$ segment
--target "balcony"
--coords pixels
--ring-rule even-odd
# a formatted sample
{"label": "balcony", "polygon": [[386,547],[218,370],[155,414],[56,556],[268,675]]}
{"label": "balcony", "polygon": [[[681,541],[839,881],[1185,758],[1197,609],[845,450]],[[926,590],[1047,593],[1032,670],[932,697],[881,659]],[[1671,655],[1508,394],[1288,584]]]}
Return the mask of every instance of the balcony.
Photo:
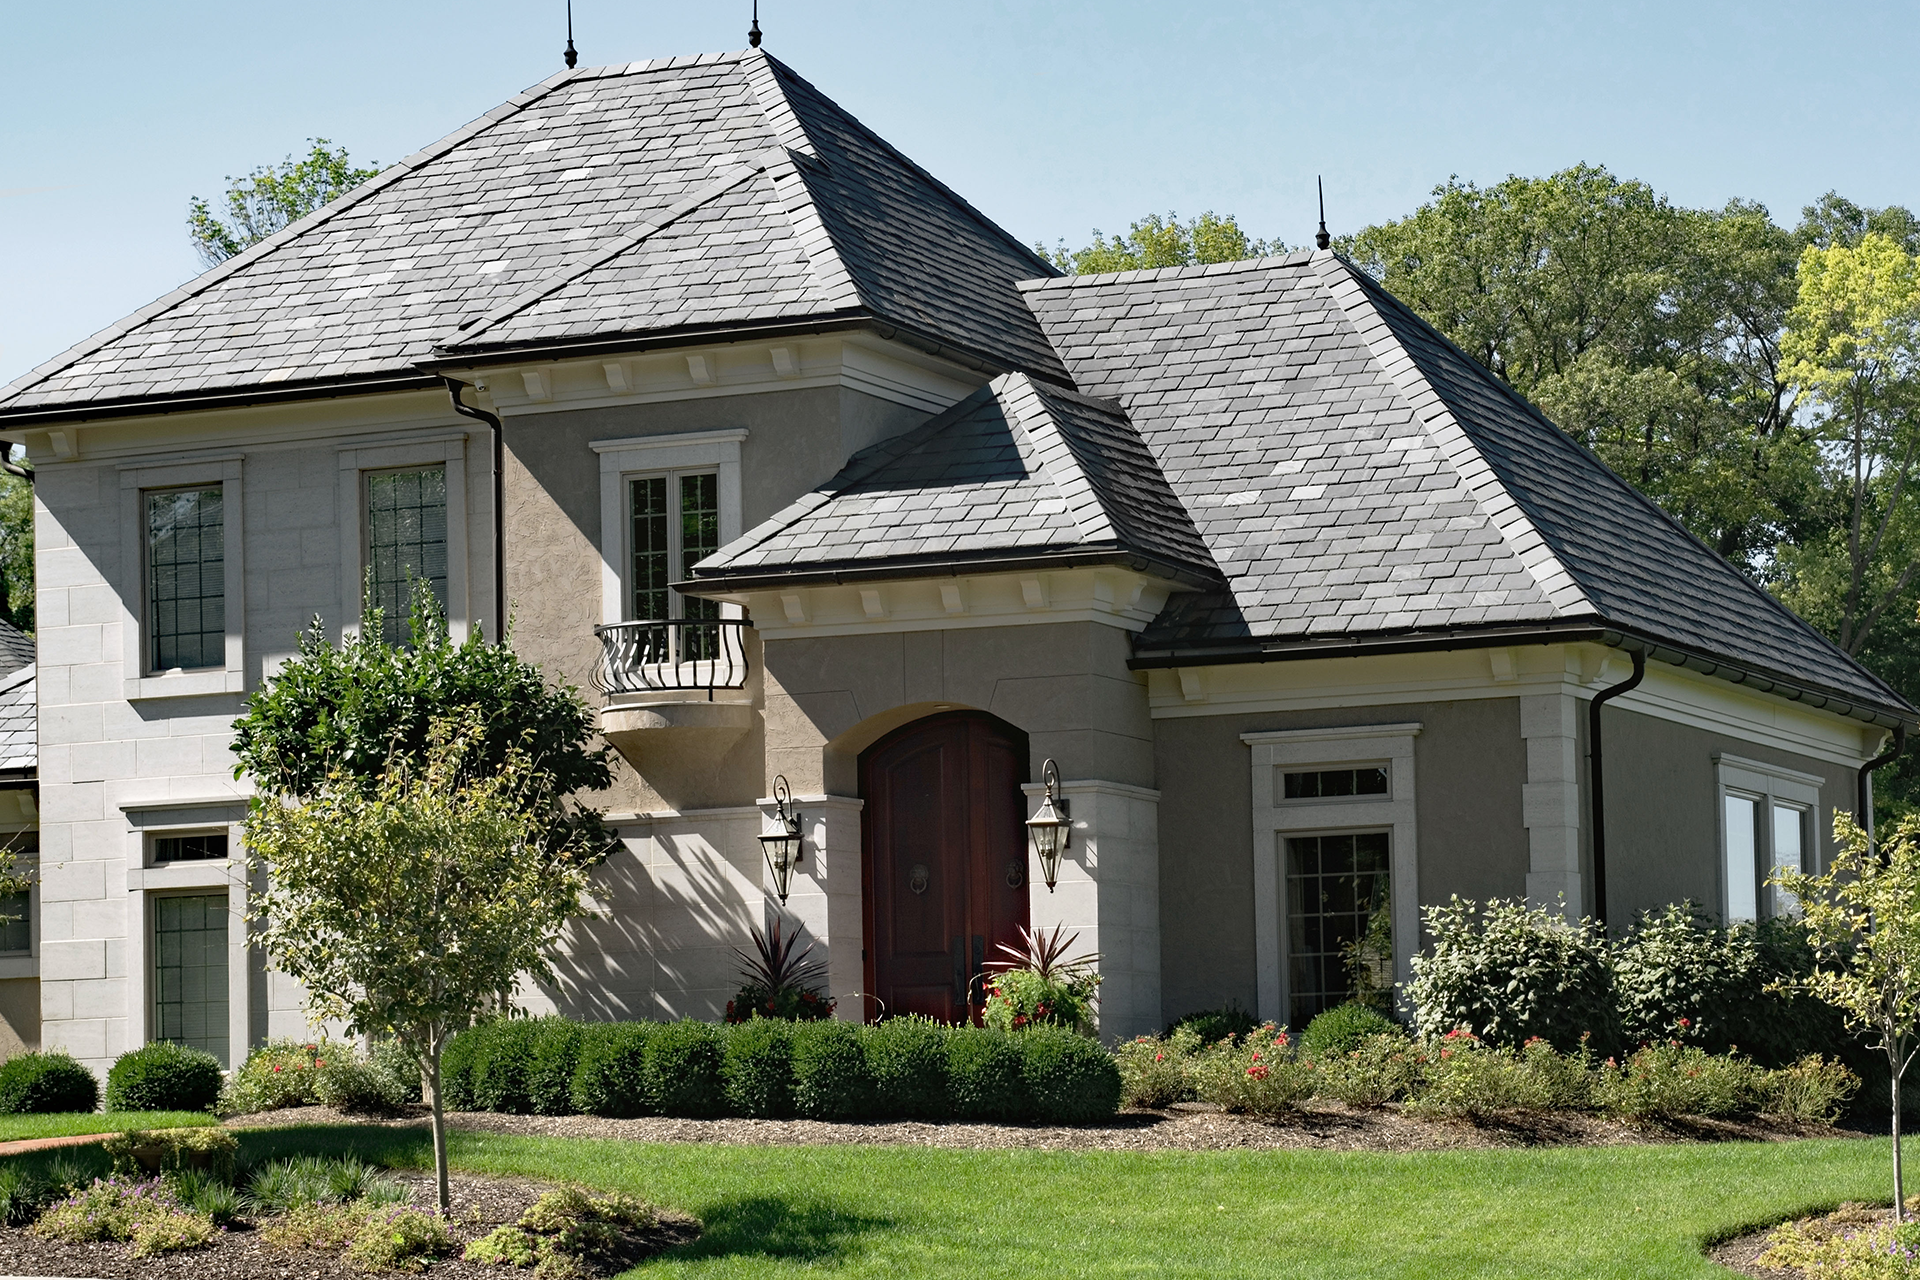
{"label": "balcony", "polygon": [[602,657],[595,674],[595,685],[615,701],[632,695],[704,691],[711,702],[716,689],[744,690],[749,675],[743,633],[752,624],[744,619],[675,619],[622,622],[594,628],[602,644]]}

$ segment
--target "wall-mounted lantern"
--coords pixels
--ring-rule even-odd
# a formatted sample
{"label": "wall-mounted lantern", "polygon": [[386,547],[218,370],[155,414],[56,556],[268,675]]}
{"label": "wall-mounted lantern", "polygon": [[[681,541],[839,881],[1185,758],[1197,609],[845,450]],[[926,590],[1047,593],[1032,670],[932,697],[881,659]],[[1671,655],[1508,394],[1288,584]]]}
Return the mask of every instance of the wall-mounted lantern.
{"label": "wall-mounted lantern", "polygon": [[788,898],[792,871],[802,858],[802,817],[793,803],[789,786],[783,775],[777,775],[772,789],[776,808],[775,821],[778,827],[776,831],[759,835],[768,866],[772,874],[775,892],[783,906]]}
{"label": "wall-mounted lantern", "polygon": [[1054,891],[1061,855],[1068,845],[1071,824],[1067,799],[1058,795],[1059,775],[1055,762],[1050,757],[1043,765],[1044,794],[1037,812],[1026,822],[1033,850],[1040,863],[1045,883],[1050,893]]}

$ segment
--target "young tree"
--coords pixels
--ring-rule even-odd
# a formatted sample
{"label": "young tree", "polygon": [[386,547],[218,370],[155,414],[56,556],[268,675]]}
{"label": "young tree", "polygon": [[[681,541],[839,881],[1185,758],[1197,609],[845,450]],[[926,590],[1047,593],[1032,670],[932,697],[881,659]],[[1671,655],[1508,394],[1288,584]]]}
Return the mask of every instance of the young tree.
{"label": "young tree", "polygon": [[371,788],[362,778],[336,771],[299,805],[271,796],[254,800],[245,826],[250,871],[265,872],[265,889],[254,898],[249,916],[274,967],[302,983],[313,1018],[344,1020],[351,1034],[391,1034],[419,1063],[432,1114],[432,1137],[440,1211],[450,1211],[441,1057],[448,1039],[524,975],[550,979],[549,952],[568,920],[580,914],[597,850],[576,839],[552,841],[543,827],[539,771],[523,745],[512,746],[495,770],[475,767],[489,752],[487,728],[471,708],[431,723],[424,762],[397,753]]}
{"label": "young tree", "polygon": [[206,268],[234,256],[374,177],[379,167],[357,168],[350,163],[346,149],[330,150],[327,138],[314,138],[309,155],[296,161],[290,154],[281,165],[262,166],[243,179],[229,176],[225,198],[226,222],[215,216],[207,201],[197,197],[191,198],[187,223],[190,237]]}
{"label": "young tree", "polygon": [[0,471],[0,617],[30,635],[36,630],[34,551],[34,508],[31,482],[27,477]]}
{"label": "young tree", "polygon": [[1772,880],[1800,902],[1803,923],[1819,964],[1808,977],[1786,985],[1809,993],[1841,1010],[1852,1028],[1875,1034],[1887,1058],[1891,1077],[1894,1207],[1896,1221],[1904,1218],[1901,1087],[1903,1076],[1920,1046],[1920,914],[1920,818],[1905,819],[1876,849],[1850,815],[1838,812],[1834,832],[1841,850],[1827,871],[1819,876],[1783,871]]}
{"label": "young tree", "polygon": [[1132,224],[1126,236],[1106,236],[1095,228],[1091,245],[1070,252],[1062,240],[1051,253],[1038,243],[1034,250],[1067,274],[1092,274],[1154,268],[1225,262],[1285,252],[1284,243],[1249,238],[1231,215],[1222,217],[1208,211],[1184,223],[1171,212],[1164,219],[1153,213]]}

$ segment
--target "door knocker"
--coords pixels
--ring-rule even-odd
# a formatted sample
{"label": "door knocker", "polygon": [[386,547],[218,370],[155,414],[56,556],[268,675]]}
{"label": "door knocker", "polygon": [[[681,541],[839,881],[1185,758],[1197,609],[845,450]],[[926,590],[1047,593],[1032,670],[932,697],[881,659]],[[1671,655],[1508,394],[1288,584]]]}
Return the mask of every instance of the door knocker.
{"label": "door knocker", "polygon": [[923,863],[916,863],[911,867],[908,879],[908,886],[911,892],[917,895],[924,894],[929,887],[930,879],[930,871],[927,865]]}
{"label": "door knocker", "polygon": [[1007,863],[1005,873],[1006,884],[1011,889],[1019,889],[1025,884],[1026,863],[1022,860],[1012,860]]}

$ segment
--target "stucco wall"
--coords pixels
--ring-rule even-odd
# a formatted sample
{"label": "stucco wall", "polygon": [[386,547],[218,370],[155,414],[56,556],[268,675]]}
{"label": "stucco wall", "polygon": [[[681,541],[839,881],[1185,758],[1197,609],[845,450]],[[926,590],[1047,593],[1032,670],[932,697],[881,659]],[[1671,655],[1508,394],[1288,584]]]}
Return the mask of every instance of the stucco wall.
{"label": "stucco wall", "polygon": [[1418,721],[1423,727],[1415,742],[1421,902],[1443,900],[1451,892],[1475,898],[1524,895],[1529,841],[1522,822],[1521,787],[1527,775],[1517,699],[1482,699],[1304,711],[1161,719],[1154,722],[1160,800],[1162,1005],[1166,1019],[1233,1001],[1249,1011],[1256,1008],[1250,757],[1241,733]]}
{"label": "stucco wall", "polygon": [[0,980],[0,1060],[20,1052],[39,1049],[41,1041],[41,1019],[39,981],[33,978]]}

